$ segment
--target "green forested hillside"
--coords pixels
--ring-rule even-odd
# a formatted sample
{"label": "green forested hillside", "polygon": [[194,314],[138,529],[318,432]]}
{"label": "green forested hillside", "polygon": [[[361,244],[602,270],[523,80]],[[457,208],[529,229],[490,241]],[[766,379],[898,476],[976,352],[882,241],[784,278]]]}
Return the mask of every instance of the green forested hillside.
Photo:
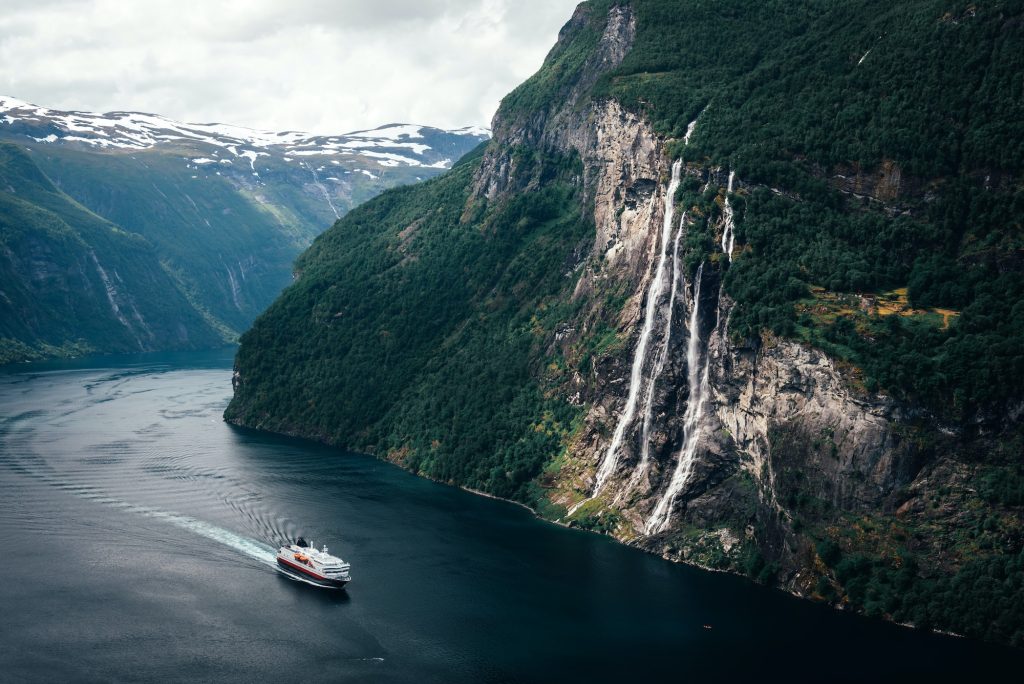
{"label": "green forested hillside", "polygon": [[188,349],[223,345],[225,337],[196,311],[164,270],[152,245],[139,235],[126,231],[92,214],[55,188],[24,151],[12,145],[0,144],[0,339],[0,363],[54,355],[80,354],[92,351],[135,351],[159,348]]}
{"label": "green forested hillside", "polygon": [[[568,296],[580,278],[581,253],[592,248],[591,213],[574,166],[602,160],[563,160],[549,150],[522,147],[522,140],[541,140],[549,113],[612,98],[648,119],[686,169],[676,200],[691,217],[683,257],[691,273],[702,261],[735,303],[728,324],[732,343],[750,351],[784,338],[823,350],[835,360],[854,396],[880,393],[897,399],[902,423],[893,430],[914,455],[913,469],[942,462],[935,484],[894,491],[887,510],[843,512],[798,492],[802,474],[794,473],[787,542],[805,543],[802,571],[823,579],[815,595],[876,614],[1008,642],[1024,640],[1019,594],[1024,527],[1020,497],[1020,407],[1024,398],[1024,251],[1022,183],[1024,108],[1024,4],[919,0],[887,2],[595,0],[582,6],[539,72],[503,100],[490,149],[520,159],[506,188],[491,201],[470,201],[476,161],[422,186],[384,194],[341,220],[300,259],[301,275],[242,339],[235,397],[225,415],[233,422],[375,451],[429,476],[515,498],[546,510],[547,492],[584,409],[562,391],[565,377],[595,378],[600,364],[629,368],[628,332],[576,316],[583,303]],[[607,69],[583,95],[573,91],[601,39],[610,7],[631,7],[636,36],[621,66]],[[736,246],[731,263],[719,249],[724,181],[731,170],[739,180],[728,200],[736,215]],[[586,292],[610,322],[628,301],[621,291]],[[741,571],[771,582],[777,570],[760,555],[750,546]],[[770,445],[779,459],[811,447],[788,442],[781,431]],[[579,338],[572,358],[562,358],[554,341],[570,328]],[[360,242],[377,246],[370,257],[356,250]],[[689,146],[680,139],[696,120]],[[615,529],[611,517],[597,528]]]}
{"label": "green forested hillside", "polygon": [[301,276],[243,337],[237,363],[242,370],[239,398],[227,411],[228,420],[275,431],[312,435],[327,441],[381,451],[424,474],[517,498],[529,498],[525,490],[568,428],[573,413],[561,402],[547,401],[531,367],[552,327],[566,315],[566,290],[570,283],[561,276],[567,254],[593,231],[579,215],[579,202],[567,180],[579,162],[523,152],[518,182],[525,186],[543,179],[544,185],[500,206],[467,206],[468,188],[480,158],[465,160],[445,177],[383,194],[324,234],[296,263]]}

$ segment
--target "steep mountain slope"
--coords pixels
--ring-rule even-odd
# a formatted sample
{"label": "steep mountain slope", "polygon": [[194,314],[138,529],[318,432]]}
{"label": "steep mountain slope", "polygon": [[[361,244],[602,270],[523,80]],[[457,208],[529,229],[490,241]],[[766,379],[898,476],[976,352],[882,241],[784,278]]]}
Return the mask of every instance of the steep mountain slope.
{"label": "steep mountain slope", "polygon": [[125,231],[86,210],[55,188],[34,164],[28,154],[13,145],[0,143],[0,363],[53,354],[77,354],[96,350],[125,351],[202,348],[224,343],[222,333],[209,323],[192,306],[162,267],[156,250],[142,237]]}
{"label": "steep mountain slope", "polygon": [[312,136],[296,132],[271,133],[218,124],[183,124],[154,115],[121,112],[102,114],[51,110],[0,96],[0,140],[9,140],[28,150],[36,164],[56,186],[88,210],[145,239],[155,249],[163,270],[202,315],[228,339],[245,329],[291,279],[292,260],[326,226],[353,207],[387,188],[436,175],[486,137],[486,130],[447,131],[411,125],[394,125],[338,136]]}
{"label": "steep mountain slope", "polygon": [[[1024,8],[1011,2],[729,2],[593,1],[579,6],[539,72],[502,101],[488,149],[437,180],[372,200],[320,237],[300,260],[301,275],[243,337],[236,363],[235,396],[225,415],[233,422],[370,450],[428,476],[524,501],[546,516],[604,532],[670,558],[742,573],[804,595],[894,619],[1014,643],[1024,642],[1024,465],[1020,461],[1024,399],[1024,250],[1021,234]],[[359,244],[377,244],[373,262],[358,262]]]}

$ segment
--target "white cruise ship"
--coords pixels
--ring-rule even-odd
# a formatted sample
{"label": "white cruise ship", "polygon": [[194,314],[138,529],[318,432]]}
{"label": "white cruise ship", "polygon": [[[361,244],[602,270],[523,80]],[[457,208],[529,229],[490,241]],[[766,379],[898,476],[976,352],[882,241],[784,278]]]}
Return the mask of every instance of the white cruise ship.
{"label": "white cruise ship", "polygon": [[277,562],[282,569],[291,574],[300,576],[304,579],[323,586],[341,588],[351,581],[350,571],[350,565],[339,558],[329,554],[327,546],[320,551],[300,537],[294,544],[280,547],[277,556]]}

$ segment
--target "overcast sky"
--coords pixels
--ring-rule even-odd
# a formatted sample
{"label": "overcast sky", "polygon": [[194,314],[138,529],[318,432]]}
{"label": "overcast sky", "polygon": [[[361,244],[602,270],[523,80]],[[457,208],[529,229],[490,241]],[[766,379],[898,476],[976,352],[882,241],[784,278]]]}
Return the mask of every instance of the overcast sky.
{"label": "overcast sky", "polygon": [[192,122],[224,122],[265,129],[339,133],[395,122],[426,124],[448,128],[470,125],[488,125],[501,97],[537,69],[579,0],[0,0],[0,93],[55,109],[146,111]]}

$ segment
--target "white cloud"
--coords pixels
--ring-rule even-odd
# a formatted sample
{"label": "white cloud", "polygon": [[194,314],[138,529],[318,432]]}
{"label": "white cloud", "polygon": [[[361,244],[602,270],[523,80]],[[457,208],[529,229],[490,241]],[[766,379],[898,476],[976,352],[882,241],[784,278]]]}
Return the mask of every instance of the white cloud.
{"label": "white cloud", "polygon": [[577,0],[153,0],[142,2],[115,0],[0,0],[0,93],[57,109],[148,111],[187,121],[219,121],[266,129],[336,133],[394,122],[411,122],[446,127],[488,123],[501,97],[538,68],[562,25],[569,19]]}

